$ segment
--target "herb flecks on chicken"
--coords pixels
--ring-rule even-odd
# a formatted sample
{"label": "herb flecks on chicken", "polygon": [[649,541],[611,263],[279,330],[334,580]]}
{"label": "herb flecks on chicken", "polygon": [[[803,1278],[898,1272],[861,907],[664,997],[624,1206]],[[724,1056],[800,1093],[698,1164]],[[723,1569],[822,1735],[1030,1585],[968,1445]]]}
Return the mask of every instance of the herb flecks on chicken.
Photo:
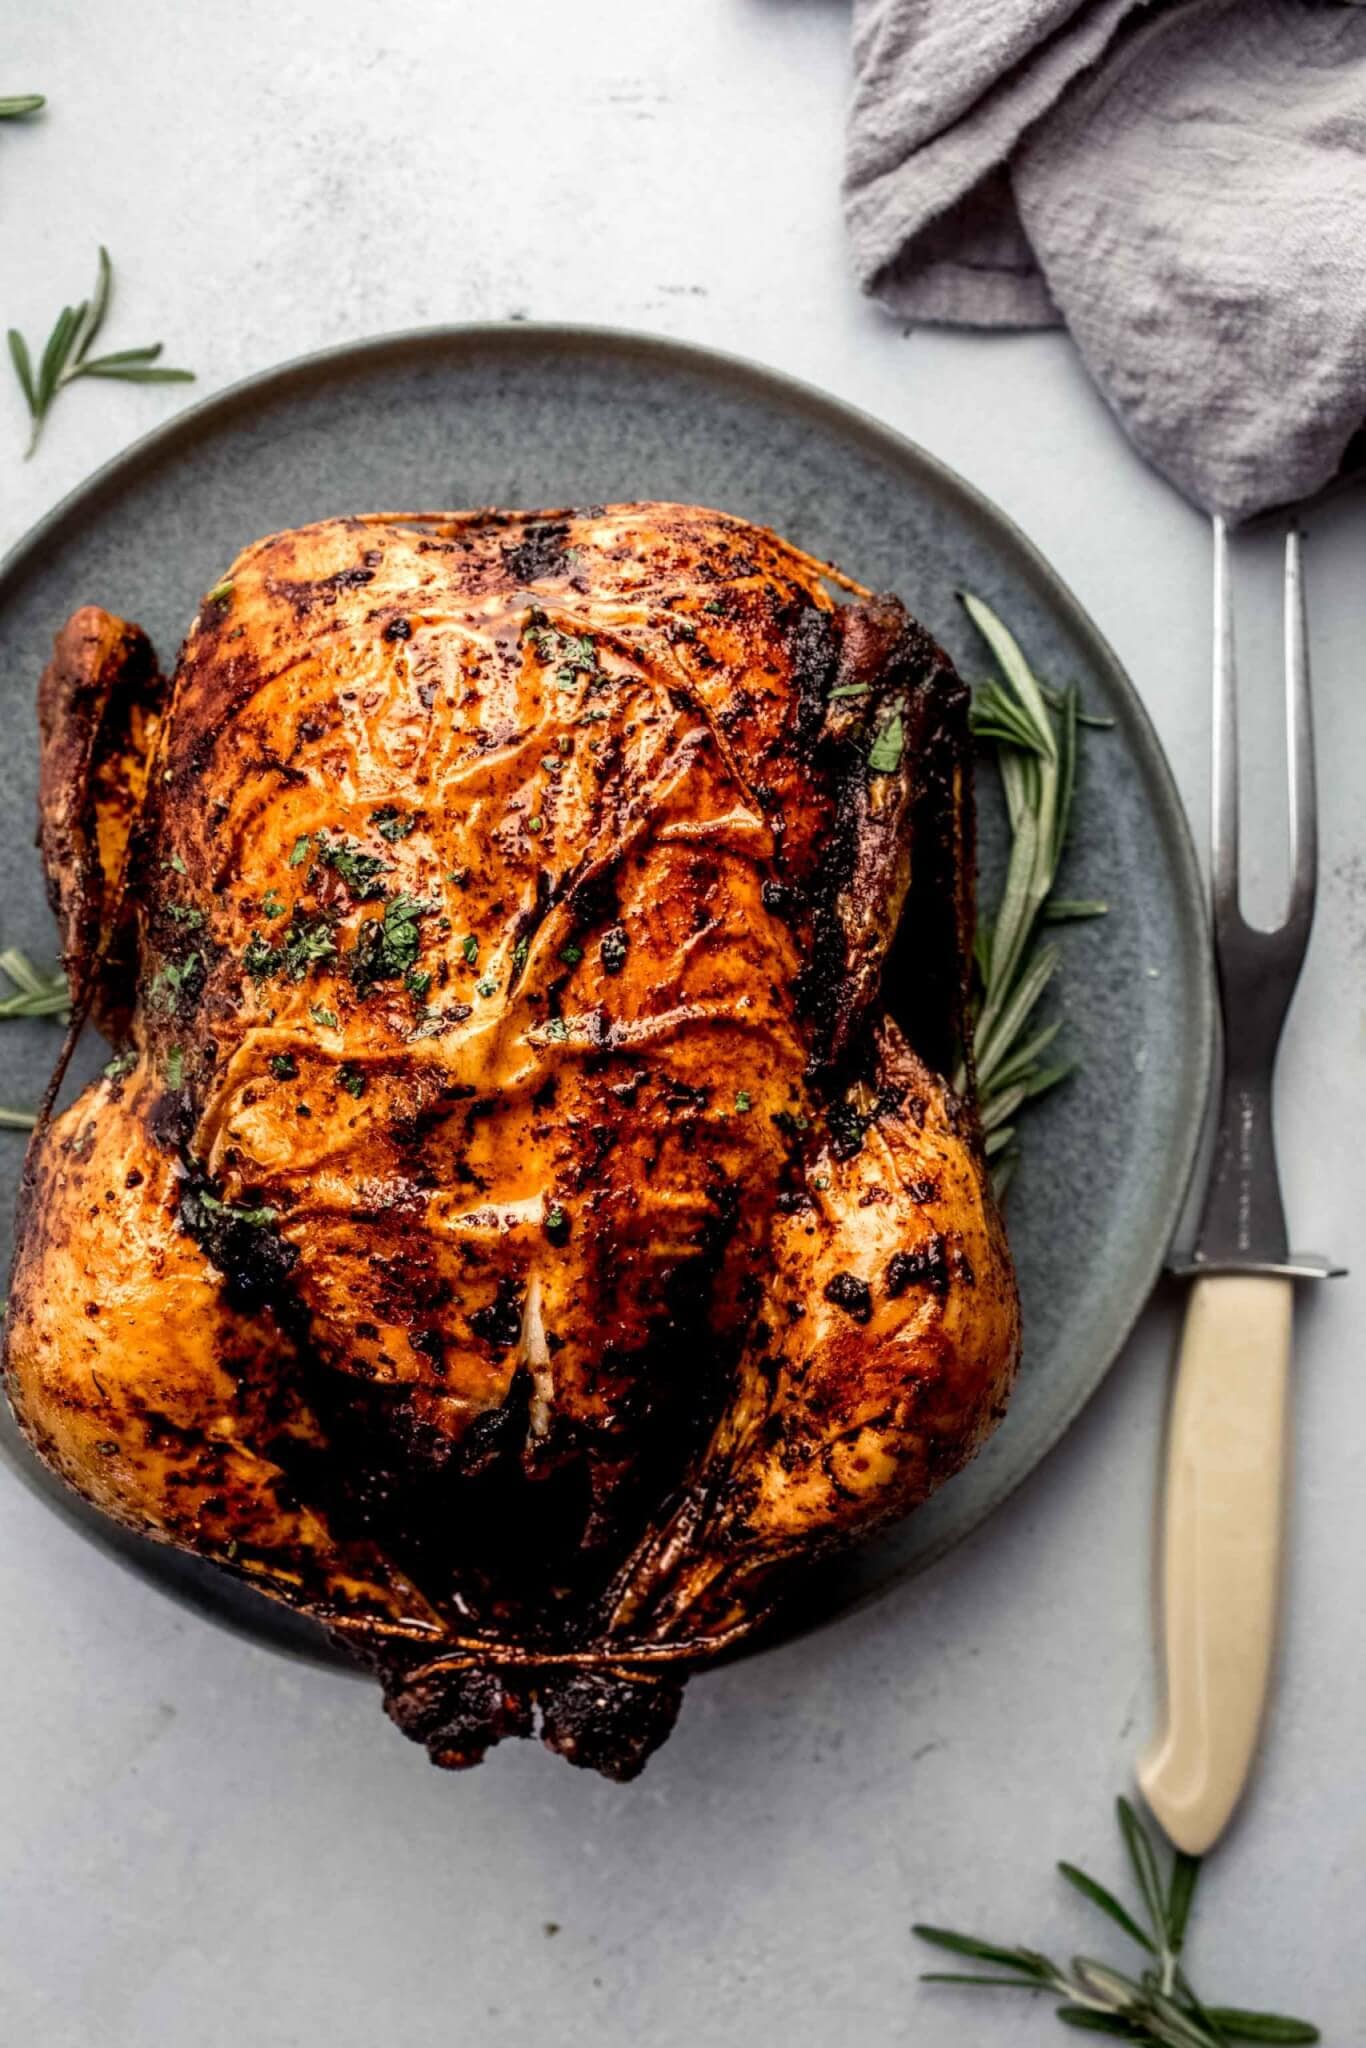
{"label": "herb flecks on chicken", "polygon": [[686,1673],[754,1629],[814,1556],[912,1508],[968,1459],[1003,1411],[1019,1347],[1016,1294],[971,1100],[954,1093],[973,906],[967,696],[944,655],[890,598],[833,599],[823,566],[740,520],[650,503],[576,513],[332,520],[248,548],[206,598],[169,682],[139,629],[88,608],[64,627],[41,688],[43,848],[74,996],[129,1051],[33,1142],[6,1337],[9,1392],[30,1440],[71,1484],[123,1523],[211,1558],[332,1629],[381,1677],[392,1717],[443,1765],[472,1764],[502,1735],[535,1733],[574,1762],[629,1777],[670,1728]]}

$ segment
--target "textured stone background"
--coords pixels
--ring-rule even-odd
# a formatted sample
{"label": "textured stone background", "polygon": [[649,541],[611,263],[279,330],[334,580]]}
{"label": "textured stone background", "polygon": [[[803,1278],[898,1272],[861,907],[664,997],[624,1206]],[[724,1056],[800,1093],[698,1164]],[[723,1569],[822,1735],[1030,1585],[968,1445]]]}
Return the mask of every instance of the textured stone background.
{"label": "textured stone background", "polygon": [[[0,2033],[47,2048],[137,2048],[162,2039],[212,2048],[373,2048],[374,2042],[669,2048],[955,2042],[998,2048],[1049,2037],[1046,2014],[996,1999],[970,2006],[917,1988],[908,1921],[926,1914],[1069,1950],[1100,1938],[1046,1874],[1059,1854],[1117,1874],[1108,1807],[1149,1724],[1148,1566],[1153,1476],[1174,1301],[1157,1304],[1081,1424],[994,1522],[910,1589],[824,1633],[698,1684],[677,1735],[636,1787],[611,1788],[522,1746],[451,1782],[385,1730],[366,1687],[280,1661],[205,1628],[103,1559],[14,1486],[0,1487]],[[351,0],[47,1],[4,37],[0,90],[44,89],[53,105],[41,123],[0,130],[0,319],[42,339],[60,302],[86,291],[100,238],[119,266],[111,347],[158,338],[201,373],[200,393],[319,344],[413,323],[526,315],[642,326],[738,350],[823,384],[925,442],[1017,517],[1089,607],[1143,691],[1198,816],[1205,781],[1208,551],[1200,520],[1139,465],[1058,337],[903,336],[852,289],[837,204],[848,19],[840,1],[420,0],[378,9]],[[1248,1810],[1211,1872],[1196,1957],[1222,1997],[1306,2008],[1344,2045],[1360,2035],[1366,1834],[1359,1737],[1366,1657],[1361,1578],[1366,1405],[1355,1278],[1304,1304],[1298,1408],[1299,1465],[1285,1663],[1266,1762]],[[1366,642],[1366,509],[1343,500],[1310,521],[1325,837],[1320,927],[1282,1058],[1283,1166],[1296,1240],[1361,1262],[1366,1189],[1366,867],[1357,779],[1366,744],[1360,649]],[[87,386],[62,399],[39,457],[24,466],[18,394],[0,386],[0,546],[181,399],[179,392]],[[1244,676],[1271,703],[1278,667],[1273,535],[1245,542]],[[1253,719],[1248,829],[1265,847],[1252,903],[1275,906],[1280,734],[1270,714]]]}

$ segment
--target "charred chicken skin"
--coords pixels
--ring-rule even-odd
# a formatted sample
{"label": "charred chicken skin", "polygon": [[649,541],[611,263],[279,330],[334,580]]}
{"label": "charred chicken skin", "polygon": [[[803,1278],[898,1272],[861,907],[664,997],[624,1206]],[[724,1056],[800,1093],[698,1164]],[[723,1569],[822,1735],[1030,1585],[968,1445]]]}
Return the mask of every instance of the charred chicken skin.
{"label": "charred chicken skin", "polygon": [[88,1011],[119,1048],[103,1078],[33,1137],[5,1337],[8,1393],[32,1445],[76,1490],[132,1528],[204,1555],[327,1626],[379,1675],[394,1720],[444,1766],[474,1764],[502,1736],[536,1733],[571,1761],[628,1778],[670,1729],[687,1672],[753,1631],[810,1558],[918,1504],[973,1453],[1002,1412],[1018,1358],[1018,1301],[969,1093],[954,1092],[972,917],[972,815],[965,693],[948,660],[894,599],[872,597],[760,528],[698,508],[645,503],[562,514],[336,518],[249,547],[202,603],[170,680],[138,627],[86,608],[64,627],[40,687],[42,847],[78,1016]]}

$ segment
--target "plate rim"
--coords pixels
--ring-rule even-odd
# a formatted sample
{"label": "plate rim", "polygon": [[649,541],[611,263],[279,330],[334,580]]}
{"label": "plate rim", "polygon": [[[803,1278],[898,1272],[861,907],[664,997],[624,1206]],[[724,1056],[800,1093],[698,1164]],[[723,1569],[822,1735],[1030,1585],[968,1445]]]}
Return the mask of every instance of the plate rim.
{"label": "plate rim", "polygon": [[[948,1530],[912,1561],[840,1604],[803,1615],[799,1606],[779,1634],[754,1641],[754,1655],[842,1620],[888,1597],[979,1530],[1043,1467],[1107,1379],[1156,1288],[1190,1192],[1207,1116],[1215,1060],[1217,1011],[1206,895],[1189,820],[1167,756],[1145,703],[1104,633],[1039,548],[1010,515],[941,458],[869,410],[791,373],[737,352],[644,330],[585,322],[506,320],[428,324],[353,338],[252,371],[155,425],[81,479],[27,529],[0,559],[0,604],[34,558],[80,519],[100,514],[101,500],[151,464],[172,461],[245,407],[339,371],[371,369],[391,358],[466,351],[556,348],[642,359],[727,381],[809,411],[932,480],[936,488],[1006,544],[1068,631],[1087,648],[1130,714],[1130,736],[1166,840],[1182,917],[1181,936],[1194,1039],[1183,1067],[1180,1127],[1133,1306],[1111,1315],[1096,1348],[1096,1363],[1050,1423],[1046,1439],[1025,1471],[1003,1474],[966,1525]],[[169,1584],[143,1558],[116,1544],[103,1544],[106,1554],[217,1624],[283,1653],[319,1661],[305,1643],[278,1639],[201,1601],[184,1586]],[[92,1535],[75,1497],[66,1503],[11,1459],[0,1439],[0,1457],[29,1489]]]}

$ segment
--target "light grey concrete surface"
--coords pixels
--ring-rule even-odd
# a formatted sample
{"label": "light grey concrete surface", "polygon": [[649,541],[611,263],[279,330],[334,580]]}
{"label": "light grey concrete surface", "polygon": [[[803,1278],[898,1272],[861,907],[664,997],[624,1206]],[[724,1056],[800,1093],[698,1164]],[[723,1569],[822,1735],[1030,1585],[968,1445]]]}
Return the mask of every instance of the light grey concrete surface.
{"label": "light grey concrete surface", "polygon": [[[1010,2048],[1057,2032],[1043,2010],[920,1990],[910,1920],[933,1917],[1063,1949],[1108,1944],[1048,1873],[1063,1854],[1118,1875],[1109,1808],[1151,1718],[1148,1546],[1174,1297],[1156,1305],[1082,1423],[992,1524],[912,1587],[818,1636],[698,1682],[674,1738],[635,1787],[610,1787],[520,1744],[463,1780],[439,1777],[387,1728],[367,1687],[284,1663],[198,1624],[98,1555],[12,1484],[0,1490],[0,2041],[39,2048],[373,2048],[374,2042],[668,2048],[953,2042]],[[50,0],[9,20],[0,49],[0,91],[46,90],[52,110],[28,129],[0,128],[0,321],[42,336],[61,302],[84,291],[102,238],[119,268],[111,347],[159,337],[212,388],[313,346],[407,324],[524,314],[641,326],[738,350],[821,383],[915,436],[996,499],[1045,550],[1112,639],[1154,714],[1188,801],[1204,814],[1208,549],[1202,522],[1132,456],[1061,337],[903,336],[851,287],[837,202],[848,21],[840,0],[402,0],[383,8],[346,0]],[[1265,1761],[1244,1815],[1208,1872],[1194,1955],[1221,1998],[1309,2010],[1340,2045],[1366,2040],[1366,1791],[1362,1768],[1366,1407],[1357,1277],[1305,1302],[1298,1340],[1298,1469],[1284,1662]],[[1358,781],[1366,764],[1366,509],[1358,499],[1318,511],[1309,524],[1325,838],[1320,924],[1284,1051],[1280,1105],[1287,1196],[1297,1242],[1366,1261],[1366,852]],[[0,387],[0,547],[105,458],[171,411],[181,393],[87,385],[62,399],[39,457],[25,467],[17,392]],[[1281,815],[1277,731],[1270,711],[1254,720],[1248,815],[1261,904],[1274,904]],[[1245,680],[1271,704],[1278,664],[1272,537],[1246,541]]]}

